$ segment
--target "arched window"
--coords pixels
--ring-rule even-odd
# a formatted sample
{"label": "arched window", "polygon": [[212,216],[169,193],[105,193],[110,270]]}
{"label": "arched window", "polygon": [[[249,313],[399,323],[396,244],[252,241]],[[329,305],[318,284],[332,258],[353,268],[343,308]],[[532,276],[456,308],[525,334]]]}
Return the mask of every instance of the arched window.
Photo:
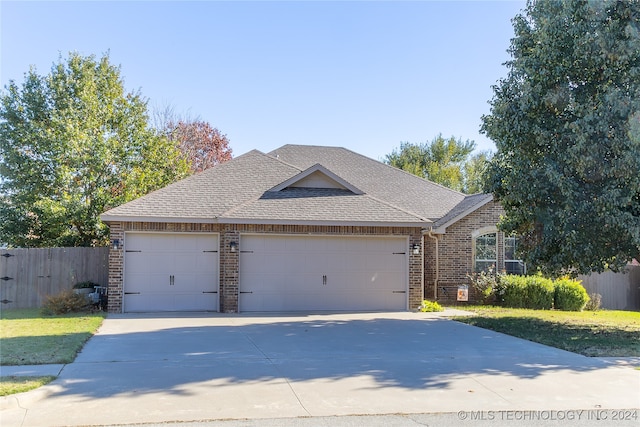
{"label": "arched window", "polygon": [[475,254],[474,255],[474,270],[477,272],[486,271],[490,268],[496,269],[497,259],[497,232],[479,234],[474,241]]}

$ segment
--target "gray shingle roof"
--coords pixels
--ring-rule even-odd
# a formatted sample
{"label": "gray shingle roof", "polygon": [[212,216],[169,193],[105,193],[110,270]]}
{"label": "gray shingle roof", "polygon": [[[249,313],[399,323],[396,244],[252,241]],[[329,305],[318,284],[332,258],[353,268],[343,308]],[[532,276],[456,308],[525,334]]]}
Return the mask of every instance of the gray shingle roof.
{"label": "gray shingle roof", "polygon": [[[340,223],[382,225],[431,225],[433,221],[449,217],[455,208],[465,207],[464,201],[474,202],[463,194],[425,180],[343,148],[294,145],[286,145],[268,154],[254,150],[232,160],[180,181],[135,200],[105,212],[101,218],[106,221],[162,221],[256,223]],[[337,189],[287,187],[279,191],[268,191],[314,166],[318,165],[365,193],[355,194],[349,190]]]}
{"label": "gray shingle roof", "polygon": [[194,220],[214,220],[227,211],[243,203],[261,196],[264,192],[301,171],[259,151],[255,150],[211,168],[108,211],[102,215],[103,220],[127,220],[127,218],[154,219],[173,219],[182,218]]}
{"label": "gray shingle roof", "polygon": [[463,194],[413,175],[341,147],[310,146],[296,145],[286,145],[268,153],[288,163],[304,169],[318,163],[323,165],[336,174],[340,176],[366,193],[400,208],[417,213],[421,216],[434,220],[442,217],[465,198]]}
{"label": "gray shingle roof", "polygon": [[288,188],[277,192],[266,192],[259,198],[226,213],[223,218],[224,222],[251,218],[259,222],[272,221],[318,222],[359,223],[379,222],[384,223],[413,223],[426,221],[414,215],[370,197],[357,195],[348,190],[334,189],[300,188]]}

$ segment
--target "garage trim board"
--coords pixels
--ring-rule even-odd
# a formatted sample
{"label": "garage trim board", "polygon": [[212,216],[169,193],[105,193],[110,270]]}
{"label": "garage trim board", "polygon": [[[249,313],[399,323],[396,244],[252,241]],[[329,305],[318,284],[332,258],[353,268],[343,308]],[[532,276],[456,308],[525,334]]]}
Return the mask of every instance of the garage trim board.
{"label": "garage trim board", "polygon": [[408,310],[408,290],[409,242],[406,236],[350,236],[242,234],[240,238],[239,283],[239,311],[349,311]]}
{"label": "garage trim board", "polygon": [[132,232],[126,232],[124,250],[124,282],[123,311],[128,312],[175,311],[219,311],[219,233]]}

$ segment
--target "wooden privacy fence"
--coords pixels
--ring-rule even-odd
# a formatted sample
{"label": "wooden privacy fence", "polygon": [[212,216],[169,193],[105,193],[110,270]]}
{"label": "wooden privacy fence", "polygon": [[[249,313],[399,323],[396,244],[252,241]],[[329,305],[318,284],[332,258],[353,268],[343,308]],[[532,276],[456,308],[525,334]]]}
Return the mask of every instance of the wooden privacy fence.
{"label": "wooden privacy fence", "polygon": [[625,273],[620,273],[606,272],[599,274],[594,273],[587,276],[579,276],[579,278],[589,294],[596,293],[602,295],[602,308],[618,310],[640,310],[640,266],[636,265],[628,265]]}
{"label": "wooden privacy fence", "polygon": [[108,282],[108,247],[73,247],[65,248],[0,249],[0,304],[1,309],[10,308],[36,308],[41,307],[47,296],[54,295],[64,290],[70,289],[78,282],[89,281],[106,286]]}

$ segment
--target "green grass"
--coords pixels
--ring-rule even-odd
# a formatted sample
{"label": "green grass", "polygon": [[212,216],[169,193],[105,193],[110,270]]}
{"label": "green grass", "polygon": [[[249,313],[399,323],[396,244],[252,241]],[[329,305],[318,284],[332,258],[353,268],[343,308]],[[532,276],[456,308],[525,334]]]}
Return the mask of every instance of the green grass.
{"label": "green grass", "polygon": [[96,331],[101,324],[105,316],[103,313],[73,314],[54,316],[42,316],[39,309],[5,309],[0,312],[0,338],[2,342],[0,346],[0,365],[62,364],[71,363],[84,344]]}
{"label": "green grass", "polygon": [[53,376],[41,376],[37,377],[23,376],[4,376],[0,378],[0,396],[5,396],[32,390],[49,383],[56,378]]}
{"label": "green grass", "polygon": [[604,310],[576,312],[518,309],[484,306],[469,306],[464,309],[474,312],[475,316],[465,317],[456,317],[458,321],[562,349],[588,356],[611,357],[640,357],[640,312]]}

